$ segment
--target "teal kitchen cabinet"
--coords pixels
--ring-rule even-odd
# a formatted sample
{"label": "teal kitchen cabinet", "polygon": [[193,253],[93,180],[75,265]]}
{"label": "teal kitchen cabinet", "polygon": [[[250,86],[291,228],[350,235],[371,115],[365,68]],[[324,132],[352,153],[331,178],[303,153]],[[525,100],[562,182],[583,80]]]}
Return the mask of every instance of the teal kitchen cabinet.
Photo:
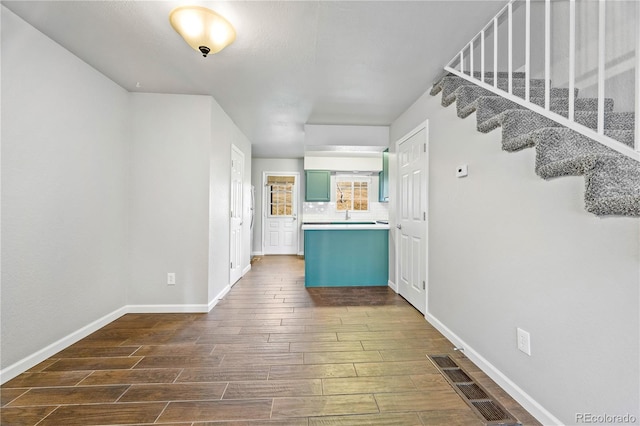
{"label": "teal kitchen cabinet", "polygon": [[381,286],[388,286],[388,229],[348,230],[326,229],[328,230],[304,230],[305,264],[305,287]]}
{"label": "teal kitchen cabinet", "polygon": [[383,152],[383,170],[379,174],[379,202],[389,202],[389,156],[388,149]]}
{"label": "teal kitchen cabinet", "polygon": [[305,195],[305,201],[310,202],[330,202],[330,172],[322,170],[307,170],[305,173],[306,180]]}

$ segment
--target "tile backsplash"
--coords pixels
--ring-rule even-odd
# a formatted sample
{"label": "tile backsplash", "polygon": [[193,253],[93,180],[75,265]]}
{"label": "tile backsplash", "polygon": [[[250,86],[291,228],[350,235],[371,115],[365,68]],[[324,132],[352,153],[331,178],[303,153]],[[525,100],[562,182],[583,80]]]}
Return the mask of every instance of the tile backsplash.
{"label": "tile backsplash", "polygon": [[[303,215],[302,222],[327,221],[345,220],[345,211],[336,211],[336,202],[304,202],[303,207]],[[388,220],[389,214],[388,203],[369,202],[369,211],[364,212],[352,211],[349,212],[351,220]]]}

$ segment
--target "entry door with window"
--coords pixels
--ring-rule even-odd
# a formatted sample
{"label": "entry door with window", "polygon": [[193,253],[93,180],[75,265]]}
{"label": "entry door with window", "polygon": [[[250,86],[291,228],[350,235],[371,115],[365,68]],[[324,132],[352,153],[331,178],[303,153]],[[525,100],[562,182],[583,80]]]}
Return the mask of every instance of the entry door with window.
{"label": "entry door with window", "polygon": [[426,290],[427,270],[427,189],[427,169],[428,165],[427,152],[427,124],[426,122],[398,142],[398,213],[398,245],[397,268],[399,293],[417,309],[422,313],[426,313],[427,294]]}
{"label": "entry door with window", "polygon": [[298,173],[280,174],[265,173],[264,178],[265,183],[264,210],[264,254],[298,254],[298,238],[299,232],[298,228],[297,213],[298,196],[297,191]]}

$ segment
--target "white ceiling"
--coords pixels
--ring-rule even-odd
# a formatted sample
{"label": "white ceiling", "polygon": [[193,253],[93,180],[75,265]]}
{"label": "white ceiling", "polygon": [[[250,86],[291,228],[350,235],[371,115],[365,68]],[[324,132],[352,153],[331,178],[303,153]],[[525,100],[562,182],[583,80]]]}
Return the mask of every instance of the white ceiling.
{"label": "white ceiling", "polygon": [[188,46],[169,24],[168,12],[185,1],[2,1],[8,8],[48,36],[129,91],[142,92],[212,95],[252,143],[254,157],[301,157],[303,152],[305,124],[388,125],[428,89],[448,61],[507,1],[275,1],[197,1],[193,3],[212,8],[227,18],[237,30],[237,41],[219,53],[205,58]]}

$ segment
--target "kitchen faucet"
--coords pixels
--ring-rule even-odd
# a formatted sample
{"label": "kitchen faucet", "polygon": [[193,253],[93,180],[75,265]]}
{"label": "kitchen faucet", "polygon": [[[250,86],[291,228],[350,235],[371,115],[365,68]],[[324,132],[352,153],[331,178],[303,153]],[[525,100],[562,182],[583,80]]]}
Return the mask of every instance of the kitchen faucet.
{"label": "kitchen faucet", "polygon": [[345,220],[349,220],[350,218],[349,211],[347,208],[345,215]]}

